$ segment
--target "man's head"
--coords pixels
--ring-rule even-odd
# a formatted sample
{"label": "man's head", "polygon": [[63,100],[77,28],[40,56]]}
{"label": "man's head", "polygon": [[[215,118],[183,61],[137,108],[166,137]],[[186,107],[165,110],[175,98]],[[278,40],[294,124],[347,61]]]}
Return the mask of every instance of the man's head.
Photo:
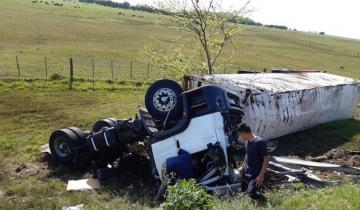
{"label": "man's head", "polygon": [[245,124],[240,124],[237,129],[239,134],[240,139],[244,141],[249,141],[247,140],[253,139],[253,135],[251,130],[250,127]]}

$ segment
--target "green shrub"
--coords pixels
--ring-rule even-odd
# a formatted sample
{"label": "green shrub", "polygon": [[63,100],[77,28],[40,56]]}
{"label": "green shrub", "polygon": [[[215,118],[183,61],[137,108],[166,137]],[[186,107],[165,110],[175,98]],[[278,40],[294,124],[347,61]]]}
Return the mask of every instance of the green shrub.
{"label": "green shrub", "polygon": [[210,209],[214,204],[213,197],[206,192],[203,188],[197,186],[193,180],[182,180],[174,185],[168,187],[165,198],[165,202],[161,206],[166,210],[180,210],[201,209]]}

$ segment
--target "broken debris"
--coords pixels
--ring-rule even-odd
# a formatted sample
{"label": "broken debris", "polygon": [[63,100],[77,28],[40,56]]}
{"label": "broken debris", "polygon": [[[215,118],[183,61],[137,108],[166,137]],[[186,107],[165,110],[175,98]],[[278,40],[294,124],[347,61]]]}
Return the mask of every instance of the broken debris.
{"label": "broken debris", "polygon": [[49,144],[47,144],[49,143],[45,144],[41,146],[40,147],[40,152],[42,153],[46,153],[51,154],[50,147],[49,149]]}
{"label": "broken debris", "polygon": [[282,157],[273,156],[271,159],[273,161],[277,163],[281,163],[286,164],[295,165],[307,167],[316,168],[326,170],[331,170],[345,173],[354,174],[360,174],[360,168],[347,166],[343,166],[335,164],[325,163],[312,161],[308,161],[299,159],[297,159]]}
{"label": "broken debris", "polygon": [[270,167],[274,168],[276,169],[268,169],[276,176],[285,176],[289,178],[289,182],[293,177],[299,178],[303,182],[315,186],[320,186],[333,185],[339,182],[333,181],[324,180],[315,174],[313,170],[308,169],[310,168],[324,170],[328,170],[340,172],[355,175],[360,173],[360,168],[343,166],[338,165],[334,164],[317,162],[311,161],[307,161],[299,159],[272,156],[270,159]]}
{"label": "broken debris", "polygon": [[71,206],[65,206],[61,209],[64,210],[84,210],[85,209],[83,204],[79,204],[81,205]]}
{"label": "broken debris", "polygon": [[69,180],[68,182],[67,189],[68,191],[73,190],[92,190],[100,188],[100,184],[98,179],[83,179],[79,180]]}

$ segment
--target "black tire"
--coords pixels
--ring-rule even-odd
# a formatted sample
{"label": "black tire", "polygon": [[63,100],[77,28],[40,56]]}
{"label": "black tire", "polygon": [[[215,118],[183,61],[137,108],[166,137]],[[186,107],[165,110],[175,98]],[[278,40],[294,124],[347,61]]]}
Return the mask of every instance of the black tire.
{"label": "black tire", "polygon": [[181,116],[182,110],[182,104],[179,96],[183,91],[180,85],[174,81],[170,80],[159,80],[152,84],[147,91],[145,97],[145,105],[148,111],[152,117],[158,120],[164,120],[170,111],[168,118],[168,120],[173,120]]}
{"label": "black tire", "polygon": [[86,138],[88,134],[87,134],[83,131],[80,129],[76,127],[70,127],[67,129],[69,129],[75,133],[79,140],[79,141],[84,142],[85,142]]}
{"label": "black tire", "polygon": [[106,118],[111,121],[115,124],[116,124],[118,120],[114,118]]}
{"label": "black tire", "polygon": [[73,162],[74,158],[74,153],[71,149],[75,146],[79,146],[81,143],[75,132],[67,128],[63,129],[61,129],[53,132],[50,137],[49,141],[49,145],[51,153],[58,161],[68,164]]}
{"label": "black tire", "polygon": [[111,127],[115,126],[115,125],[117,121],[116,119],[112,118],[106,118],[108,119],[104,119],[96,121],[94,125],[93,126],[93,127],[92,131],[97,132],[101,130],[102,128],[107,127]]}

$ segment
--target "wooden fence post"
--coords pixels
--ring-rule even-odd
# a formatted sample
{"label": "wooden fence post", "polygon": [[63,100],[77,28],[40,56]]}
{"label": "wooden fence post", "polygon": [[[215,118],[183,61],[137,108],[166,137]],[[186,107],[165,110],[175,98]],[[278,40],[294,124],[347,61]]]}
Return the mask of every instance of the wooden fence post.
{"label": "wooden fence post", "polygon": [[47,63],[47,59],[48,58],[44,57],[45,67],[45,73],[46,79],[48,76],[48,70]]}
{"label": "wooden fence post", "polygon": [[130,65],[130,78],[132,81],[133,77],[133,63],[131,60]]}
{"label": "wooden fence post", "polygon": [[112,89],[114,89],[114,76],[113,72],[114,74],[113,69],[113,61],[112,59],[110,65],[111,63],[110,67],[111,65],[111,77]]}
{"label": "wooden fence post", "polygon": [[150,66],[148,62],[147,67],[147,79],[149,79],[149,72]]}
{"label": "wooden fence post", "polygon": [[20,68],[18,56],[16,54],[16,61],[18,73],[18,77],[20,77],[21,73],[20,72]]}
{"label": "wooden fence post", "polygon": [[69,85],[69,89],[72,90],[73,76],[73,60],[71,57],[69,61],[70,63],[70,72]]}
{"label": "wooden fence post", "polygon": [[95,68],[94,59],[92,59],[92,76],[93,90],[95,90],[95,78],[94,80],[95,76]]}

